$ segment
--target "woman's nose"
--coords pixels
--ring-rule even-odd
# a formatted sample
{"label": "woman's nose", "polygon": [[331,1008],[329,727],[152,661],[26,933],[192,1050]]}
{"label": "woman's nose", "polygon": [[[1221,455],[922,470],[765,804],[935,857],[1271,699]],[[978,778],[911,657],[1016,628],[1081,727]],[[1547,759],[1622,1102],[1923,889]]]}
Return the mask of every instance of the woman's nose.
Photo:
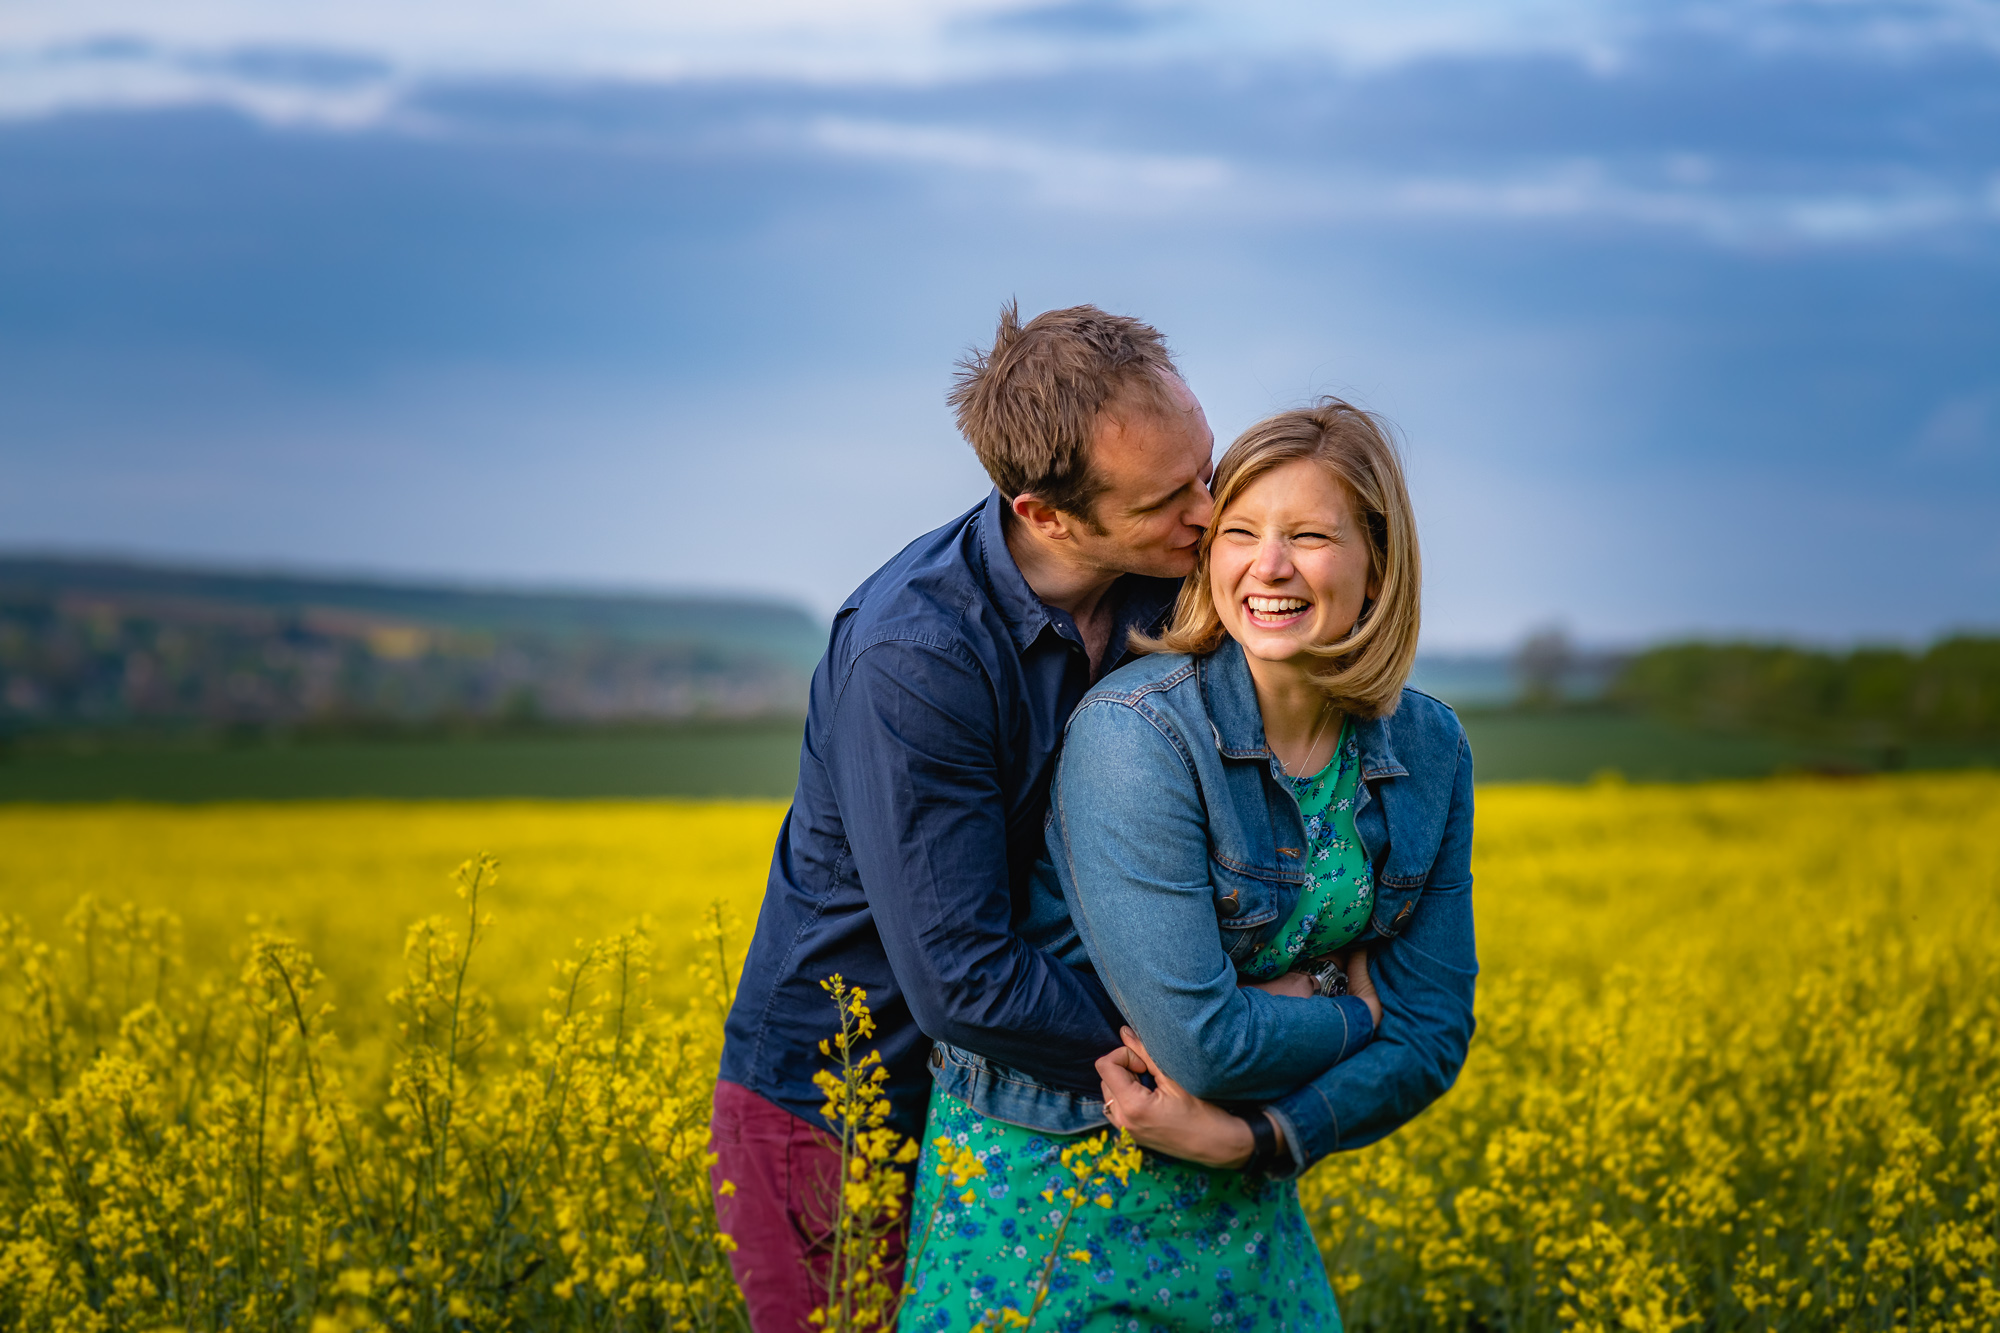
{"label": "woman's nose", "polygon": [[1288,546],[1283,540],[1273,537],[1261,542],[1250,572],[1261,581],[1270,584],[1281,583],[1292,574]]}

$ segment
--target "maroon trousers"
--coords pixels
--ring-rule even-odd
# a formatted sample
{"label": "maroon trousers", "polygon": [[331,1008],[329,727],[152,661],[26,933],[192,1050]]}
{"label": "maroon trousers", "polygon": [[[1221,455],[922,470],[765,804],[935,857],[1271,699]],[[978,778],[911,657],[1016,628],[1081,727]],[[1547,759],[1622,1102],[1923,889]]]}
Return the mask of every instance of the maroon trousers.
{"label": "maroon trousers", "polygon": [[[711,1170],[720,1227],[737,1244],[729,1264],[746,1299],[752,1333],[798,1333],[809,1328],[809,1314],[824,1303],[840,1169],[839,1144],[832,1136],[740,1085],[719,1080],[713,1104],[711,1151],[718,1157]],[[892,1284],[901,1284],[904,1236],[894,1240]]]}

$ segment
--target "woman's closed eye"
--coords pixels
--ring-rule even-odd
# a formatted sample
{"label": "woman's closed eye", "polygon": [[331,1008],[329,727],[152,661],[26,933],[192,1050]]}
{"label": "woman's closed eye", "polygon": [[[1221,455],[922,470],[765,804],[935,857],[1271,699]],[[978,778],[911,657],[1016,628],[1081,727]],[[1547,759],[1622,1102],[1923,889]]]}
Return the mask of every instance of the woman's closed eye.
{"label": "woman's closed eye", "polygon": [[[1291,534],[1285,539],[1295,544],[1320,545],[1338,540],[1336,534],[1317,530],[1307,530]],[[1232,526],[1222,530],[1221,536],[1238,541],[1257,542],[1262,539],[1255,531],[1242,527]]]}

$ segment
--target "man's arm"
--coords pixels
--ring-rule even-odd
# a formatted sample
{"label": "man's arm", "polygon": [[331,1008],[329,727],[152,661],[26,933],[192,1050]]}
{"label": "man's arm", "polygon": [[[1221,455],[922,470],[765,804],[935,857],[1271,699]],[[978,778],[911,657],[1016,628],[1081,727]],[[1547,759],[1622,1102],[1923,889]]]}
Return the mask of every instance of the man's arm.
{"label": "man's arm", "polygon": [[1383,1008],[1383,1022],[1370,1048],[1267,1108],[1279,1123],[1299,1171],[1331,1152],[1365,1146],[1396,1130],[1450,1088],[1465,1058],[1473,1028],[1473,996],[1477,965],[1474,943],[1470,857],[1473,826],[1472,762],[1469,746],[1461,736],[1447,827],[1422,898],[1406,929],[1396,939],[1370,948],[1369,969]]}
{"label": "man's arm", "polygon": [[1055,785],[1051,850],[1079,932],[1115,1003],[1130,1019],[1161,1068],[1197,1097],[1231,1101],[1264,1101],[1284,1095],[1366,1045],[1374,1024],[1361,998],[1290,998],[1243,987],[1222,945],[1210,875],[1207,818],[1197,781],[1170,739],[1140,711],[1115,699],[1087,702],[1073,717]]}
{"label": "man's arm", "polygon": [[1005,804],[997,760],[999,717],[990,681],[968,658],[946,647],[901,640],[870,645],[859,653],[835,701],[822,756],[835,793],[853,862],[895,976],[923,1033],[1080,1091],[1096,1089],[1095,1059],[1118,1045],[1119,1016],[1096,979],[1023,942],[1013,931]]}

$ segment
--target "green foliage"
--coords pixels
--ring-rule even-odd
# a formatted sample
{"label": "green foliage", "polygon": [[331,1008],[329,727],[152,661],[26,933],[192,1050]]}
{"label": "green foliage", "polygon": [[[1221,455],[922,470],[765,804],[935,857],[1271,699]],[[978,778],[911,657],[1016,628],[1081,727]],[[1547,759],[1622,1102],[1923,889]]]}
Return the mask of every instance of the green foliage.
{"label": "green foliage", "polygon": [[1974,741],[2000,737],[2000,638],[1961,636],[1940,641],[1921,653],[1886,647],[1863,648],[1844,654],[1774,644],[1688,642],[1657,647],[1635,657],[1612,684],[1610,699],[1679,722],[1714,730],[1843,740],[1887,747],[1918,739]]}
{"label": "green foliage", "polygon": [[76,736],[20,745],[10,755],[0,737],[0,802],[311,800],[360,796],[411,799],[517,797],[789,797],[797,780],[802,723],[791,720],[692,722],[651,727],[526,731],[509,734],[341,738],[231,745]]}

